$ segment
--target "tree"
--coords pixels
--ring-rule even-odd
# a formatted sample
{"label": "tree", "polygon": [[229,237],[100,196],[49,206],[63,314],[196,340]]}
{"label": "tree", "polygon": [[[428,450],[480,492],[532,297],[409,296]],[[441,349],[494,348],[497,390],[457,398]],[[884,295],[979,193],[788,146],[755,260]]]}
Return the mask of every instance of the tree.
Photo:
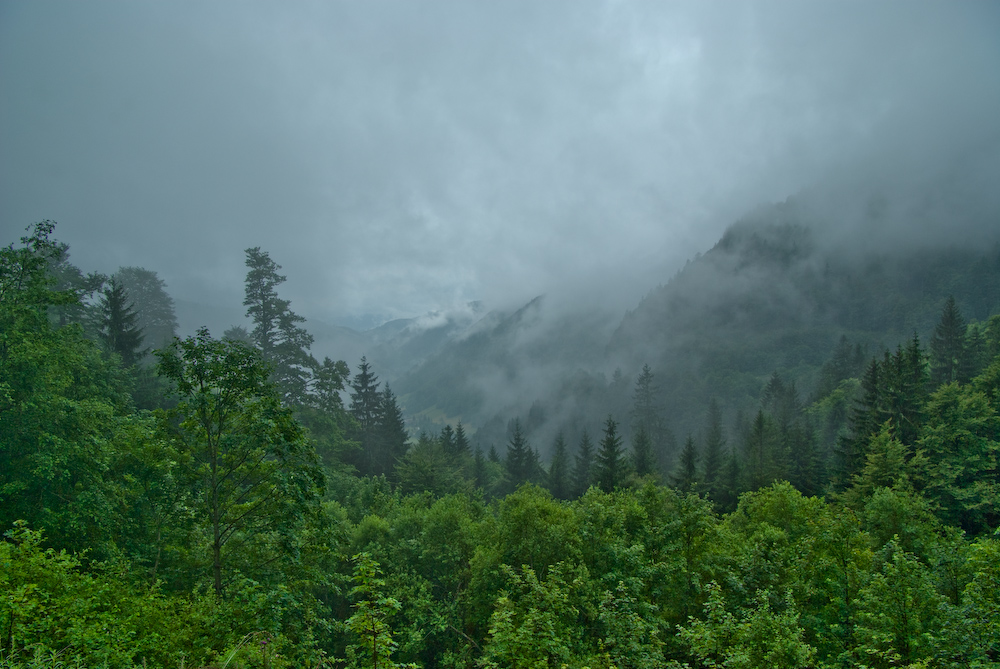
{"label": "tree", "polygon": [[566,441],[561,431],[555,439],[553,456],[550,465],[548,475],[548,488],[555,499],[568,499],[570,495],[569,461]]}
{"label": "tree", "polygon": [[356,422],[356,430],[353,436],[361,445],[361,461],[357,463],[359,471],[364,475],[377,475],[385,472],[379,448],[379,430],[383,401],[379,388],[378,377],[373,374],[370,365],[363,355],[358,370],[351,383],[351,402],[349,410]]}
{"label": "tree", "polygon": [[166,291],[166,284],[152,271],[139,267],[120,267],[113,278],[124,287],[133,304],[137,319],[136,325],[143,331],[146,343],[156,350],[169,344],[176,335],[176,331],[178,326],[174,308],[174,301]]}
{"label": "tree", "polygon": [[118,355],[126,368],[136,365],[149,350],[141,348],[144,338],[143,332],[138,323],[138,317],[125,291],[124,286],[113,277],[104,291],[101,303],[101,317],[99,335],[107,350]]}
{"label": "tree", "polygon": [[710,402],[708,410],[707,422],[704,439],[704,459],[703,480],[710,494],[715,495],[717,481],[720,475],[723,464],[724,450],[726,442],[722,426],[722,415],[717,401],[713,398]]}
{"label": "tree", "polygon": [[593,468],[594,454],[593,447],[588,432],[584,430],[575,458],[572,482],[573,496],[579,497],[586,493],[593,481]]}
{"label": "tree", "polygon": [[407,451],[409,436],[405,424],[405,420],[401,409],[397,404],[395,396],[387,382],[380,395],[380,403],[378,415],[376,455],[376,469],[378,474],[391,475],[396,463]]}
{"label": "tree", "polygon": [[942,313],[931,340],[931,381],[933,385],[937,386],[954,381],[968,381],[959,377],[959,372],[964,356],[964,342],[966,331],[965,322],[956,304],[954,296],[949,296],[943,308]]}
{"label": "tree", "polygon": [[505,460],[505,464],[509,485],[512,490],[517,488],[524,483],[534,480],[538,465],[537,456],[527,441],[523,433],[519,419],[515,418]]}
{"label": "tree", "polygon": [[631,412],[632,428],[634,432],[645,431],[652,443],[654,450],[662,449],[663,426],[659,410],[659,389],[655,382],[654,375],[649,365],[645,364],[636,380],[633,395],[633,407]]}
{"label": "tree", "polygon": [[609,415],[605,422],[604,435],[602,439],[596,456],[595,477],[599,487],[606,492],[611,492],[624,483],[626,471],[626,461],[621,437],[617,433],[618,424]]}
{"label": "tree", "polygon": [[698,455],[696,446],[693,437],[689,435],[681,452],[677,470],[673,477],[675,486],[681,491],[688,492],[693,490],[697,481],[697,467]]}
{"label": "tree", "polygon": [[355,599],[353,615],[345,623],[357,643],[347,646],[349,667],[366,667],[392,669],[403,666],[394,662],[391,657],[397,646],[387,619],[402,608],[399,601],[384,594],[385,582],[382,578],[381,566],[367,554],[363,553],[354,556],[355,567],[353,577],[354,585],[349,594]]}
{"label": "tree", "polygon": [[272,551],[284,544],[280,537],[291,534],[301,518],[315,512],[326,484],[315,453],[288,409],[282,406],[275,386],[268,380],[268,368],[256,350],[233,340],[214,340],[204,327],[195,335],[158,352],[160,373],[174,382],[181,400],[173,411],[167,429],[177,442],[187,478],[196,496],[196,509],[209,546],[214,592],[221,598],[229,572],[239,569],[252,572],[256,567],[254,555],[266,542]]}
{"label": "tree", "polygon": [[305,319],[291,311],[289,301],[278,297],[276,287],[286,280],[285,276],[277,274],[280,267],[257,247],[246,249],[246,265],[249,269],[245,281],[245,295],[244,304],[247,308],[246,315],[253,320],[252,340],[261,352],[262,358],[273,366],[272,377],[284,402],[288,404],[300,404],[304,402],[312,370],[317,364],[308,351],[314,339],[304,328],[299,326]]}
{"label": "tree", "polygon": [[653,475],[656,473],[656,465],[650,438],[644,427],[640,427],[633,440],[632,459],[632,467],[635,473],[638,477]]}

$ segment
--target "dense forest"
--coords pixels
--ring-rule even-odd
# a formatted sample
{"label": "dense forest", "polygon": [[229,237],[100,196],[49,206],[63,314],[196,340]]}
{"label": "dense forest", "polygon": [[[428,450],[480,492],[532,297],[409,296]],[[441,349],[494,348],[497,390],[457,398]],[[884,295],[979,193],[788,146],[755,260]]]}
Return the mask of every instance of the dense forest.
{"label": "dense forest", "polygon": [[[624,318],[606,353],[637,373],[579,373],[560,388],[579,410],[553,422],[555,399],[543,398],[522,415],[499,415],[476,425],[447,421],[411,434],[405,414],[420,383],[411,376],[399,398],[369,361],[315,360],[304,321],[279,294],[281,267],[261,248],[246,249],[245,308],[253,326],[178,338],[172,300],[155,272],[130,266],[107,277],[78,269],[46,220],[0,254],[0,667],[880,667],[1000,667],[1000,263],[990,255],[929,254],[925,263],[832,264],[813,252],[808,231],[772,220],[736,226],[714,247]],[[685,321],[683,311],[695,310],[703,329],[684,339],[662,323]],[[730,278],[732,289],[698,280],[710,265]],[[776,273],[781,268],[800,292],[774,290]],[[454,377],[430,361],[439,383],[455,393]],[[705,290],[726,291],[725,300],[701,300]],[[463,346],[485,348],[490,342],[470,337]],[[779,329],[767,342],[752,335]]]}

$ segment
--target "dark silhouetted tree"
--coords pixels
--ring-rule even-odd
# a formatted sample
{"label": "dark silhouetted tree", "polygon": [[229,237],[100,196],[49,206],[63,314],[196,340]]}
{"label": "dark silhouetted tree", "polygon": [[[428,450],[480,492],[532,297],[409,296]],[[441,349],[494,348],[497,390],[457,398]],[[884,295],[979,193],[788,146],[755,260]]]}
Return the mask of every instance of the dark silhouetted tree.
{"label": "dark silhouetted tree", "polygon": [[605,422],[604,435],[599,445],[595,460],[594,477],[599,487],[606,492],[610,492],[624,484],[627,466],[626,459],[621,438],[618,434],[618,423],[609,415]]}
{"label": "dark silhouetted tree", "polygon": [[584,494],[589,488],[593,481],[594,450],[588,432],[584,430],[577,452],[574,459],[574,467],[572,481],[573,495],[578,497]]}
{"label": "dark silhouetted tree", "polygon": [[687,492],[693,491],[697,483],[697,464],[699,459],[696,445],[693,436],[689,435],[686,440],[684,446],[681,451],[676,471],[672,477],[674,484],[680,491]]}
{"label": "dark silhouetted tree", "polygon": [[139,267],[120,267],[114,278],[123,285],[134,307],[137,318],[137,324],[143,331],[145,343],[155,349],[159,349],[171,343],[176,334],[178,325],[172,297],[166,292],[166,284],[152,271]]}
{"label": "dark silhouetted tree", "polygon": [[547,479],[549,490],[556,499],[569,499],[571,491],[570,486],[569,458],[567,446],[564,436],[560,431],[555,440],[552,459],[550,465]]}
{"label": "dark silhouetted tree", "polygon": [[632,466],[636,475],[640,477],[654,475],[656,472],[656,465],[650,438],[644,427],[640,426],[634,437],[632,447]]}
{"label": "dark silhouetted tree", "polygon": [[950,296],[945,303],[940,319],[935,328],[930,344],[931,362],[931,383],[936,387],[949,382],[960,381],[960,371],[964,356],[964,348],[966,329],[966,324],[956,304],[954,297]]}
{"label": "dark silhouetted tree", "polygon": [[113,277],[103,292],[101,303],[101,316],[99,335],[108,351],[120,356],[123,366],[132,367],[140,361],[147,351],[141,348],[144,339],[142,330],[138,323],[138,317],[123,285]]}
{"label": "dark silhouetted tree", "polygon": [[293,405],[305,403],[312,371],[317,365],[309,352],[314,337],[298,325],[306,320],[290,310],[290,301],[279,298],[276,288],[287,279],[278,273],[280,266],[258,247],[246,249],[246,265],[249,269],[245,281],[245,295],[244,304],[247,308],[247,316],[252,319],[254,326],[251,335],[253,342],[261,352],[264,360],[273,366],[272,377],[285,403]]}

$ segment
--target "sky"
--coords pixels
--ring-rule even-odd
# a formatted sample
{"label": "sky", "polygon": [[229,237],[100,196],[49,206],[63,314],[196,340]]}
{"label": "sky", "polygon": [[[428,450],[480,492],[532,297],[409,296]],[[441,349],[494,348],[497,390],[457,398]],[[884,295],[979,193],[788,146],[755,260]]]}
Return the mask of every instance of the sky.
{"label": "sky", "polygon": [[[837,179],[864,183],[891,174],[924,174],[955,163],[1000,166],[1000,4],[988,2],[630,2],[626,0],[278,2],[237,1],[1,1],[0,16],[0,243],[14,242],[32,222],[52,218],[79,268],[109,273],[126,264],[157,271],[175,298],[211,306],[242,308],[245,248],[259,246],[284,268],[281,295],[306,317],[359,327],[482,301],[489,309],[515,306],[543,293],[571,302],[629,309],[697,252],[705,252],[744,211]],[[988,191],[991,180],[980,171],[977,183]]]}

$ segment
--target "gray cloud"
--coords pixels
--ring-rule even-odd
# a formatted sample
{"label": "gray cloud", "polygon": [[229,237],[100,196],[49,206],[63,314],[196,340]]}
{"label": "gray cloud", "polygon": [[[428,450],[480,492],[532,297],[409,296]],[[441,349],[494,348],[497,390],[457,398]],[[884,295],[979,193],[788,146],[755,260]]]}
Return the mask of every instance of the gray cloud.
{"label": "gray cloud", "polygon": [[82,268],[112,271],[119,265],[140,265],[159,272],[177,298],[237,306],[242,298],[243,248],[260,245],[285,269],[284,293],[303,314],[334,321],[367,314],[407,316],[481,299],[489,306],[506,306],[541,294],[628,307],[693,253],[711,245],[727,224],[758,202],[780,200],[818,182],[894,174],[905,184],[980,152],[977,164],[996,167],[1000,97],[1000,11],[993,3],[678,3],[597,1],[472,3],[456,2],[139,3],[7,2],[0,9],[0,229],[6,242],[32,221],[52,217]]}

